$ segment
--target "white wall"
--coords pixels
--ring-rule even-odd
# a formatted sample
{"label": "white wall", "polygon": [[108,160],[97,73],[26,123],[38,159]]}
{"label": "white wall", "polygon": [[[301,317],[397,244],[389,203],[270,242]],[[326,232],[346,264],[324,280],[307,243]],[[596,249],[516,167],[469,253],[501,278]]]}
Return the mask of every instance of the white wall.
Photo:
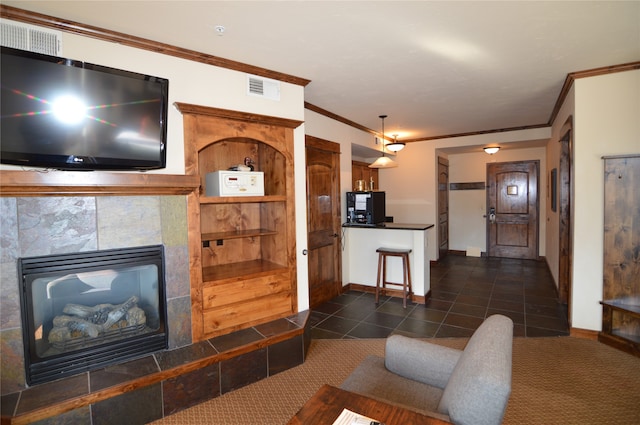
{"label": "white wall", "polygon": [[[169,103],[181,102],[292,119],[304,121],[304,86],[281,82],[280,91],[281,97],[280,102],[246,95],[247,74],[183,59],[63,32],[63,49],[61,56],[116,68],[163,77],[169,79]],[[298,278],[298,307],[300,311],[308,309],[307,257],[301,253],[306,246],[306,208],[302,206],[306,197],[305,166],[295,166],[295,173],[297,262]],[[149,173],[172,174],[185,174],[184,158],[183,117],[175,107],[171,106],[168,113],[167,168],[160,170],[149,171]],[[304,144],[304,124],[294,131],[294,156],[296,164],[305,164]],[[23,169],[2,164],[1,169]]]}
{"label": "white wall", "polygon": [[[460,146],[479,146],[496,143],[504,147],[515,142],[538,140],[546,140],[551,136],[550,128],[534,129],[452,138],[430,141],[410,143],[398,154],[396,160],[398,168],[380,169],[380,189],[387,191],[387,215],[393,215],[396,222],[417,223],[436,223],[437,207],[436,203],[437,195],[437,157],[440,150]],[[541,166],[545,162],[540,150],[530,151],[521,156],[513,151],[510,155],[508,148],[495,155],[491,160],[508,161],[512,158],[525,159],[541,159]],[[429,260],[436,260],[438,256],[436,233],[434,228],[429,234]],[[482,162],[477,165],[486,170]],[[545,226],[541,219],[541,227]]]}
{"label": "white wall", "polygon": [[[367,132],[359,130],[355,128],[309,110],[305,110],[305,134],[340,144],[340,174],[341,202],[344,203],[346,192],[351,191],[352,179],[352,160],[351,145],[356,144],[374,149],[378,149],[375,144],[373,135]],[[346,212],[344,206],[341,210],[342,218],[342,222],[346,221]]]}
{"label": "white wall", "polygon": [[[545,239],[546,227],[545,210],[548,199],[547,190],[547,180],[545,176],[547,173],[545,147],[538,148],[510,149],[502,149],[494,155],[488,155],[483,152],[479,152],[448,155],[449,165],[449,183],[459,183],[482,182],[486,184],[486,168],[488,163],[495,162],[506,162],[530,160],[540,160],[539,189],[539,256],[545,256]],[[486,215],[486,190],[454,190],[449,192],[449,249],[463,251],[472,248],[479,248],[481,252],[486,252],[487,245],[486,236],[486,219],[482,216]]]}
{"label": "white wall", "polygon": [[575,91],[574,139],[575,143],[575,190],[573,278],[572,299],[572,327],[591,330],[601,330],[601,317],[602,309],[598,302],[602,299],[603,265],[603,216],[604,182],[602,157],[623,154],[640,153],[640,70],[636,70],[580,79],[574,81]]}

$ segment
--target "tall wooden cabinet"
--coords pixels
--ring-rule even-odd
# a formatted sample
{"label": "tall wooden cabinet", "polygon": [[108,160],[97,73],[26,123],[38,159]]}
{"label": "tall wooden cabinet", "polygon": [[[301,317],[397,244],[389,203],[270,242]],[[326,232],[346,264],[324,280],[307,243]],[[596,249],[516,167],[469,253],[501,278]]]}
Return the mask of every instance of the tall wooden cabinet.
{"label": "tall wooden cabinet", "polygon": [[[349,190],[357,190],[357,180],[364,180],[367,186],[366,190],[380,190],[379,185],[379,173],[378,169],[374,168],[369,168],[369,164],[365,162],[357,161],[352,161],[352,188]],[[373,189],[370,185],[373,180]]]}
{"label": "tall wooden cabinet", "polygon": [[[188,219],[193,340],[196,341],[228,333],[293,314],[297,309],[294,197],[293,129],[301,125],[299,121],[187,104],[176,103],[184,118],[185,152],[186,174],[200,176],[200,189],[188,195]],[[255,170],[264,172],[264,196],[206,196],[206,174],[243,163],[246,157],[253,159]]]}
{"label": "tall wooden cabinet", "polygon": [[598,340],[640,357],[640,185],[640,155],[627,156],[604,157],[605,174],[604,179],[604,243],[603,310],[603,320],[602,329]]}

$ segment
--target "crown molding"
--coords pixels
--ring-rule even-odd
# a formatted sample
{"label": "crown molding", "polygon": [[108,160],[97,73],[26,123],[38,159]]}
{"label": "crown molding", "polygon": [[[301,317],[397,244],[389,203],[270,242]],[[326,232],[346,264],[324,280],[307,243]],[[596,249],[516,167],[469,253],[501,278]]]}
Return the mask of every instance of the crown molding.
{"label": "crown molding", "polygon": [[[402,139],[402,143],[408,143],[471,136],[541,128],[552,126],[562,104],[565,100],[568,93],[573,83],[576,79],[640,69],[640,62],[632,62],[624,64],[608,66],[570,73],[566,77],[565,81],[548,122],[539,124],[515,127],[495,129],[443,135]],[[305,101],[305,109],[308,109],[358,129],[377,135],[376,132],[352,121],[309,103]]]}
{"label": "crown molding", "polygon": [[131,35],[42,14],[0,4],[0,17],[11,20],[22,22],[101,40],[112,42],[140,49],[176,57],[228,69],[302,86],[308,85],[311,81],[306,79],[219,57]]}
{"label": "crown molding", "polygon": [[567,96],[575,80],[580,78],[584,78],[633,70],[640,69],[640,62],[632,62],[630,63],[622,64],[603,67],[569,73],[566,78],[558,98],[552,112],[548,122],[549,126],[553,124],[558,115],[559,111]]}

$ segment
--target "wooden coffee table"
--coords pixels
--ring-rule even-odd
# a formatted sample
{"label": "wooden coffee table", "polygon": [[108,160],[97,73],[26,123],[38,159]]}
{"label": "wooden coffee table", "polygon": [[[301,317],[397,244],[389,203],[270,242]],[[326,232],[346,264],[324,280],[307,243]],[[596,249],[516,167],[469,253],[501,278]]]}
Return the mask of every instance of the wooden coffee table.
{"label": "wooden coffee table", "polygon": [[323,385],[318,391],[297,413],[288,423],[288,425],[332,425],[345,408],[360,414],[374,419],[388,425],[450,425],[450,423],[437,418],[426,416],[410,410],[382,402],[328,385]]}

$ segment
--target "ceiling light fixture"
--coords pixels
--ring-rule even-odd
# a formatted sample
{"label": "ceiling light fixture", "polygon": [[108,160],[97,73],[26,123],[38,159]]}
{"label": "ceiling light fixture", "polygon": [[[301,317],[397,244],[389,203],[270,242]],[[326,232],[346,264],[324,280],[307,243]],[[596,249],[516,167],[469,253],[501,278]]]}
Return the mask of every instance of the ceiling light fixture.
{"label": "ceiling light fixture", "polygon": [[500,150],[500,147],[486,147],[482,149],[484,149],[485,153],[492,155],[496,153]]}
{"label": "ceiling light fixture", "polygon": [[369,168],[388,168],[397,167],[397,163],[396,163],[388,157],[385,156],[385,149],[384,126],[384,120],[388,115],[380,115],[379,117],[382,121],[382,156],[376,159],[373,163],[369,165]]}
{"label": "ceiling light fixture", "polygon": [[397,152],[401,150],[405,147],[405,143],[397,141],[397,134],[394,134],[394,141],[386,146],[387,149],[392,152]]}

